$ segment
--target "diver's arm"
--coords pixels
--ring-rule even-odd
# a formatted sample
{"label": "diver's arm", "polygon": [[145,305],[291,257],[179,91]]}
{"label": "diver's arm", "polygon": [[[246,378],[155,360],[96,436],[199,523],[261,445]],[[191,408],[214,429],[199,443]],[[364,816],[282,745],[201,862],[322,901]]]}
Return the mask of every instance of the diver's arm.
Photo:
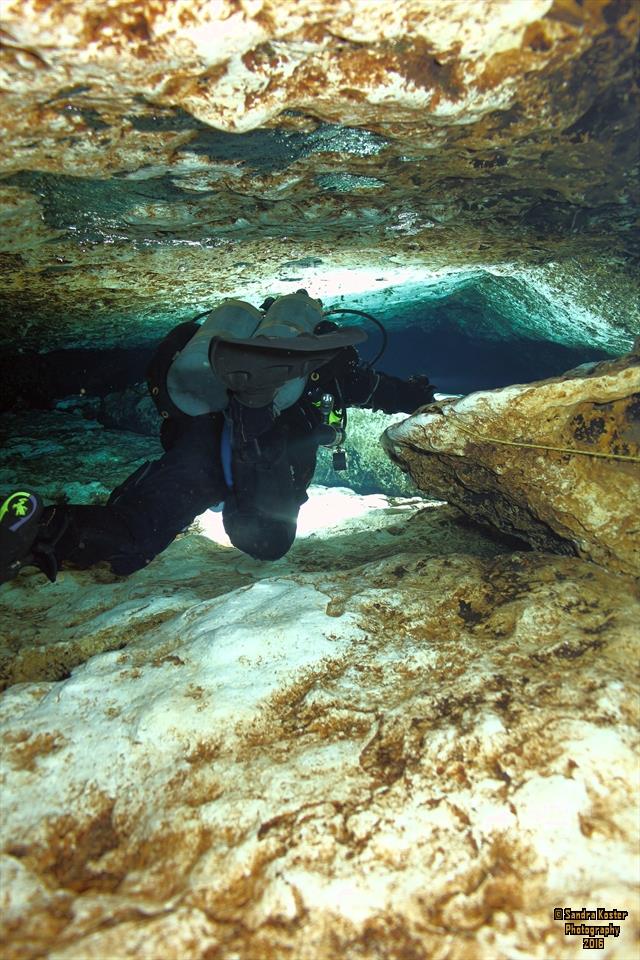
{"label": "diver's arm", "polygon": [[425,375],[416,375],[405,380],[382,373],[375,374],[379,379],[372,395],[370,406],[374,410],[380,410],[386,413],[411,413],[419,407],[434,402],[435,388]]}
{"label": "diver's arm", "polygon": [[416,376],[405,380],[377,371],[353,361],[353,357],[348,364],[347,375],[343,380],[343,398],[346,406],[359,406],[390,413],[406,412],[411,414],[417,407],[433,402],[435,389],[426,376]]}

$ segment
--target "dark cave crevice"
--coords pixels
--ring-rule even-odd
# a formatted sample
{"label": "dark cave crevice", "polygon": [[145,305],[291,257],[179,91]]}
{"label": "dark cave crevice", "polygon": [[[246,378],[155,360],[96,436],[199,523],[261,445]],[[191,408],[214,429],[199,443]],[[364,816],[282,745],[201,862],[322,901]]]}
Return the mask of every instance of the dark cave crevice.
{"label": "dark cave crevice", "polygon": [[[451,325],[441,324],[428,330],[417,327],[389,332],[388,348],[376,368],[402,378],[425,372],[440,392],[462,394],[557,376],[583,363],[607,359],[612,354],[592,347],[571,347],[557,343],[524,338],[509,340],[492,340],[472,336]],[[117,349],[69,349],[40,354],[32,351],[5,353],[0,357],[0,408],[2,412],[50,408],[59,400],[69,396],[101,397],[126,390],[144,381],[145,373],[153,348],[123,348]],[[362,350],[364,360],[368,350]]]}
{"label": "dark cave crevice", "polygon": [[389,338],[389,346],[384,358],[384,367],[387,372],[404,377],[420,372],[416,366],[423,368],[440,392],[465,394],[478,390],[485,390],[557,376],[586,362],[595,362],[610,358],[611,353],[591,347],[570,347],[563,344],[526,338],[507,340],[492,340],[471,336],[450,325],[440,325],[427,331],[416,328],[397,331]]}
{"label": "dark cave crevice", "polygon": [[0,357],[0,412],[35,409],[48,409],[58,400],[67,396],[83,394],[89,397],[100,397],[123,390],[144,379],[147,365],[152,352],[150,348],[122,348],[105,350],[78,349],[60,350],[39,354],[34,351],[14,352],[5,351]]}

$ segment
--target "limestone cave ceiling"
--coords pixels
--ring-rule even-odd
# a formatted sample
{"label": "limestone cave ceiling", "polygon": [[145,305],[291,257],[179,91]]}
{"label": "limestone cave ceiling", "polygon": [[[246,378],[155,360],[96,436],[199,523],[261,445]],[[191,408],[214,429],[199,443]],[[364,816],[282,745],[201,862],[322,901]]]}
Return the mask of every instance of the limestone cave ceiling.
{"label": "limestone cave ceiling", "polygon": [[450,0],[173,0],[5,0],[2,7],[0,184],[2,341],[27,349],[145,345],[176,322],[230,294],[253,298],[302,286],[331,302],[370,302],[396,329],[412,325],[415,302],[458,303],[482,332],[488,314],[477,302],[493,307],[490,336],[507,336],[499,324],[570,345],[590,343],[615,353],[637,334],[638,88],[635,72],[640,6],[632,0],[530,0],[518,2]]}

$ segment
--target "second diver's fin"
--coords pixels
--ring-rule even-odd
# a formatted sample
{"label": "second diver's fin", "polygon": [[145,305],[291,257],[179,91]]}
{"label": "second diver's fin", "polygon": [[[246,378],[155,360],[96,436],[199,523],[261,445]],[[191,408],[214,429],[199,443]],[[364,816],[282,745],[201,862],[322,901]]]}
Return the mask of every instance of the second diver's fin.
{"label": "second diver's fin", "polygon": [[30,552],[38,533],[39,523],[43,508],[42,502],[38,495],[28,490],[23,489],[13,492],[0,503],[0,583],[6,582],[14,578],[23,566],[30,562]]}

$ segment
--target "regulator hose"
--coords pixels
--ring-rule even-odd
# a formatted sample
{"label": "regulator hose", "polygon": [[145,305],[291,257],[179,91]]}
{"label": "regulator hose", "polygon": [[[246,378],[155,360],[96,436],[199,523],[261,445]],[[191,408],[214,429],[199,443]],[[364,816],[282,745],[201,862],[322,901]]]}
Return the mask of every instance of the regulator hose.
{"label": "regulator hose", "polygon": [[378,327],[382,334],[382,346],[376,355],[372,360],[364,362],[363,366],[372,367],[381,358],[387,348],[388,340],[387,331],[381,322],[376,318],[367,312],[355,309],[345,308],[332,308],[322,313],[324,317],[338,313],[350,314],[359,316],[369,320]]}
{"label": "regulator hose", "polygon": [[[373,359],[369,361],[366,361],[362,364],[367,367],[372,367],[382,356],[386,350],[388,343],[388,337],[386,329],[379,320],[367,312],[355,309],[347,308],[333,308],[327,311],[323,311],[323,316],[327,316],[339,313],[355,315],[366,319],[372,322],[378,327],[382,335],[382,344],[380,349]],[[196,322],[211,313],[214,308],[212,307],[192,317],[190,322]]]}

